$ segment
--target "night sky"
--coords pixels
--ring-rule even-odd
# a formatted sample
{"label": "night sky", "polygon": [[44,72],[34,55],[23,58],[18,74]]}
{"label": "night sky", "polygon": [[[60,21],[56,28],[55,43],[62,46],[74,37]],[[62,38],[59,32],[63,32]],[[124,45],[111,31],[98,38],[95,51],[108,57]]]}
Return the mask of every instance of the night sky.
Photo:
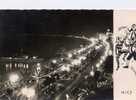
{"label": "night sky", "polygon": [[[0,56],[4,56],[13,55],[18,52],[19,52],[20,48],[23,48],[28,54],[35,55],[42,55],[42,51],[48,52],[47,48],[51,48],[54,46],[48,46],[54,44],[54,42],[51,42],[46,37],[45,41],[43,43],[43,38],[41,41],[41,36],[39,39],[39,36],[44,35],[68,35],[66,34],[75,35],[82,34],[91,36],[95,34],[96,33],[102,32],[106,32],[107,29],[111,29],[112,32],[113,28],[113,11],[111,10],[83,10],[1,10],[0,13]],[[40,46],[45,49],[37,49],[35,48],[39,48],[38,44],[42,44],[45,42],[45,47]],[[66,40],[64,38],[62,41],[58,41],[58,42],[62,42]],[[57,39],[54,39],[52,41],[56,40],[55,41],[56,44]],[[53,50],[49,53],[52,54]],[[36,53],[36,52],[40,52],[41,54]],[[34,49],[35,49],[34,53],[32,53]],[[26,36],[29,35],[33,37]],[[34,46],[37,45],[38,47]],[[56,48],[54,49],[57,49],[57,45]]]}
{"label": "night sky", "polygon": [[68,10],[2,10],[4,11],[0,11],[0,34],[6,35],[5,34],[11,35],[20,34],[62,34],[67,34],[83,32],[91,33],[98,32],[105,32],[107,28],[110,28],[112,31],[112,11],[108,10],[107,11],[85,10],[72,10],[74,11]]}

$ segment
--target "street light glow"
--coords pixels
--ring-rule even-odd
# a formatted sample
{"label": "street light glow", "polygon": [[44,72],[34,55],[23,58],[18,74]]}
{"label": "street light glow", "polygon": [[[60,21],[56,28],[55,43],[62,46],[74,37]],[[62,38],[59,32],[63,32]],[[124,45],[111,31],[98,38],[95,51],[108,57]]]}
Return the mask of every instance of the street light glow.
{"label": "street light glow", "polygon": [[27,97],[28,98],[33,98],[35,95],[35,89],[31,87],[30,88],[26,87],[25,87],[21,89],[21,94]]}
{"label": "street light glow", "polygon": [[68,57],[71,58],[72,58],[73,55],[70,53],[68,53]]}
{"label": "street light glow", "polygon": [[14,83],[18,81],[19,79],[19,75],[15,73],[14,73],[10,75],[9,78],[10,82],[13,82]]}
{"label": "street light glow", "polygon": [[95,74],[94,70],[93,72],[92,70],[90,73],[91,76],[94,76]]}
{"label": "street light glow", "polygon": [[55,64],[58,62],[54,59],[53,61],[52,59],[52,63]]}

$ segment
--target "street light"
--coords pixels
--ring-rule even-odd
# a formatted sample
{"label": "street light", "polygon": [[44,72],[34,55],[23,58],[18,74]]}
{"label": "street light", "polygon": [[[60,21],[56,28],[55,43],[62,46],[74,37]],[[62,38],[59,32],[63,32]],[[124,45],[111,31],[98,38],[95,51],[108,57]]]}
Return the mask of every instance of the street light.
{"label": "street light", "polygon": [[55,64],[58,62],[54,59],[53,61],[52,59],[52,63]]}
{"label": "street light", "polygon": [[91,71],[90,74],[92,77],[96,74],[95,73],[94,71]]}
{"label": "street light", "polygon": [[100,63],[97,63],[96,66],[98,69],[100,67]]}
{"label": "street light", "polygon": [[19,79],[19,75],[15,73],[11,74],[9,76],[9,81],[12,83],[14,83],[18,81]]}
{"label": "street light", "polygon": [[72,58],[73,55],[70,53],[68,53],[68,57],[71,58]]}

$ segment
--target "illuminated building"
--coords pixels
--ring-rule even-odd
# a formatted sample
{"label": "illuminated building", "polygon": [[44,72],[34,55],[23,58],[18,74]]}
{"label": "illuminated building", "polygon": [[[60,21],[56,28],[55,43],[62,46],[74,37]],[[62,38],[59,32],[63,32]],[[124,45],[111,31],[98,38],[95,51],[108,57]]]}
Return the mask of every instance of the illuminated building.
{"label": "illuminated building", "polygon": [[1,69],[3,70],[0,70],[6,72],[19,70],[23,69],[30,70],[28,69],[33,69],[33,67],[37,67],[45,60],[43,58],[39,58],[36,56],[31,57],[27,56],[23,56],[19,57],[1,57],[0,60]]}

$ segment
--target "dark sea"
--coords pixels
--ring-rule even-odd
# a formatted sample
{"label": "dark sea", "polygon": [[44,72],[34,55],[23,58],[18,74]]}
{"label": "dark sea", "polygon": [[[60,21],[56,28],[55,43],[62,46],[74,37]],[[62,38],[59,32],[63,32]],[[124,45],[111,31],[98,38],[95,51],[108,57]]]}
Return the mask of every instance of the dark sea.
{"label": "dark sea", "polygon": [[51,58],[56,56],[56,54],[69,51],[70,50],[77,49],[75,48],[80,48],[80,45],[84,45],[88,44],[88,41],[81,39],[74,38],[70,37],[62,36],[29,36],[24,35],[20,36],[10,36],[0,37],[0,56],[16,56],[22,54],[32,56],[38,56],[47,59]]}

